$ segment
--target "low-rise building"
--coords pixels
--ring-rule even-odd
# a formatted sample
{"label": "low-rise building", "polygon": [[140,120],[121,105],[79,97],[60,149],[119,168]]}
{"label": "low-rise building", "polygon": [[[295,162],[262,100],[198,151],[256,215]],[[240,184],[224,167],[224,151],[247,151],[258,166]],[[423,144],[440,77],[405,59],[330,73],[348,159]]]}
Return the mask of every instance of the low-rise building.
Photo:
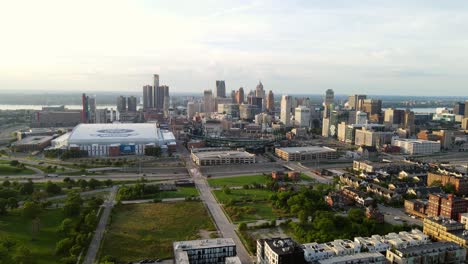
{"label": "low-rise building", "polygon": [[197,165],[202,166],[226,165],[233,164],[250,164],[255,163],[255,154],[252,154],[245,151],[232,150],[212,151],[205,151],[199,152],[194,149],[191,154],[192,159]]}
{"label": "low-rise building", "polygon": [[318,261],[317,263],[320,264],[384,264],[388,263],[387,259],[386,258],[383,254],[375,252],[371,253],[365,252],[367,253],[360,253],[352,255],[341,256],[337,256],[327,259]]}
{"label": "low-rise building", "polygon": [[459,219],[459,215],[467,212],[468,206],[468,200],[465,198],[457,197],[452,194],[446,194],[440,193],[438,194],[429,194],[429,199],[427,211],[427,216],[440,216],[452,219],[457,220]]}
{"label": "low-rise building", "polygon": [[396,192],[382,186],[376,184],[372,184],[372,183],[367,186],[367,191],[370,192],[371,192],[378,196],[382,197],[388,201],[400,200],[402,197],[401,195]]}
{"label": "low-rise building", "polygon": [[200,240],[184,241],[174,242],[173,245],[174,255],[175,259],[174,264],[197,264],[220,263],[225,263],[225,259],[229,257],[235,257],[237,254],[236,250],[236,246],[232,238],[219,238],[215,239],[208,239]]}
{"label": "low-rise building", "polygon": [[342,188],[342,192],[345,197],[354,201],[358,204],[365,207],[372,205],[372,204],[374,200],[366,194],[366,193],[352,187],[346,186]]}
{"label": "low-rise building", "polygon": [[301,245],[298,244],[290,238],[273,238],[269,239],[263,239],[257,240],[257,264],[301,264],[305,263],[304,258],[304,251]]}
{"label": "low-rise building", "polygon": [[337,155],[336,150],[331,148],[326,147],[312,146],[306,147],[296,147],[276,148],[275,151],[276,155],[282,159],[288,161],[306,161],[317,160],[336,159]]}
{"label": "low-rise building", "polygon": [[430,172],[428,174],[427,181],[427,185],[430,186],[435,182],[440,182],[442,186],[446,186],[448,184],[452,184],[455,188],[456,193],[460,195],[467,195],[468,193],[468,178],[467,176],[460,173],[456,173],[444,171],[440,171],[436,173]]}
{"label": "low-rise building", "polygon": [[411,246],[406,248],[387,250],[386,255],[387,258],[390,263],[400,264],[421,263],[427,263],[440,264],[451,263],[455,264],[460,263],[465,263],[466,257],[466,249],[455,244],[450,242],[437,242],[419,246]]}
{"label": "low-rise building", "polygon": [[16,151],[24,152],[33,151],[41,151],[50,145],[54,137],[52,136],[29,136],[31,137],[26,137],[12,144],[12,148]]}
{"label": "low-rise building", "polygon": [[409,232],[399,232],[398,234],[394,233],[390,233],[384,236],[377,235],[373,235],[370,237],[355,237],[353,240],[361,244],[361,248],[369,252],[384,252],[392,248],[402,248],[410,246],[421,245],[425,244],[430,243],[429,237],[419,230],[414,229]]}
{"label": "low-rise building", "polygon": [[436,142],[432,141],[416,139],[393,139],[392,141],[392,145],[395,146],[400,147],[401,151],[406,154],[415,155],[427,155],[435,153],[440,152],[441,146],[440,142]]}
{"label": "low-rise building", "polygon": [[423,230],[424,234],[428,235],[431,239],[452,242],[464,247],[468,247],[468,233],[465,229],[465,225],[461,223],[451,219],[444,217],[425,217],[423,223]]}
{"label": "low-rise building", "polygon": [[303,244],[304,250],[304,257],[307,262],[312,262],[331,258],[337,256],[344,256],[356,254],[361,251],[361,246],[358,242],[350,240],[344,240],[338,239],[340,240],[335,240],[330,242],[322,243],[309,243]]}
{"label": "low-rise building", "polygon": [[412,200],[405,200],[404,203],[405,212],[409,214],[417,216],[422,218],[426,217],[426,212],[428,204],[428,200],[419,199],[416,199]]}

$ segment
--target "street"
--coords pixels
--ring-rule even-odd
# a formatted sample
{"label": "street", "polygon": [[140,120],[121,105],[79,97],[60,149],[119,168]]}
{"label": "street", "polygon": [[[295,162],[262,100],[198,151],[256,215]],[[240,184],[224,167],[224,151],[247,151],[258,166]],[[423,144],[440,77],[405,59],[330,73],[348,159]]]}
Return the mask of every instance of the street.
{"label": "street", "polygon": [[116,195],[118,190],[118,186],[114,186],[109,196],[108,200],[104,202],[104,210],[98,224],[92,240],[90,244],[83,262],[85,264],[92,264],[95,262],[98,251],[100,247],[101,241],[103,237],[112,209],[114,205]]}

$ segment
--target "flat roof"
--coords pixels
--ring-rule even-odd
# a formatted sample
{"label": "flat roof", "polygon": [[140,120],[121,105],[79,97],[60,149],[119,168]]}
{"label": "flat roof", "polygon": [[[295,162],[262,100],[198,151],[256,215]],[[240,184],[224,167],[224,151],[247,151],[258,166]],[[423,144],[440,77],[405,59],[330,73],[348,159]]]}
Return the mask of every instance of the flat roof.
{"label": "flat roof", "polygon": [[53,139],[53,136],[31,136],[23,138],[19,141],[15,142],[14,145],[23,145],[36,144],[40,144],[44,143]]}
{"label": "flat roof", "polygon": [[193,152],[194,155],[201,159],[211,159],[229,156],[229,157],[238,158],[249,158],[256,155],[252,154],[245,151],[241,151],[231,150],[229,151],[215,151],[197,152]]}
{"label": "flat roof", "polygon": [[291,147],[279,148],[279,149],[288,153],[288,154],[301,153],[321,153],[328,152],[333,151],[331,152],[336,152],[336,150],[328,147],[312,146],[308,146],[306,147]]}
{"label": "flat roof", "polygon": [[131,143],[141,144],[156,143],[166,143],[175,140],[174,135],[168,131],[162,131],[157,127],[155,123],[114,123],[110,124],[80,124],[75,127],[68,138],[68,144],[100,144]]}
{"label": "flat roof", "polygon": [[451,247],[456,249],[461,248],[460,246],[452,242],[442,241],[437,241],[439,242],[434,242],[427,244],[411,246],[396,250],[404,254],[409,254],[417,252],[422,252],[425,250],[440,249],[444,250],[448,247]]}
{"label": "flat roof", "polygon": [[440,144],[440,142],[436,141],[425,140],[419,139],[413,139],[401,138],[397,138],[399,139],[394,139],[395,141],[399,141],[413,143],[417,143],[421,144],[426,143],[436,144]]}
{"label": "flat roof", "polygon": [[231,246],[235,246],[235,244],[232,238],[218,238],[216,239],[206,239],[200,240],[180,241],[174,242],[173,245],[174,251],[178,251],[181,250],[183,251],[195,249],[210,248],[222,247]]}
{"label": "flat roof", "polygon": [[382,254],[377,252],[370,253],[366,252],[368,253],[359,253],[351,255],[340,256],[332,257],[327,259],[321,260],[318,261],[319,264],[326,264],[341,263],[343,262],[355,260],[356,261],[361,259],[376,258],[384,258],[386,257]]}

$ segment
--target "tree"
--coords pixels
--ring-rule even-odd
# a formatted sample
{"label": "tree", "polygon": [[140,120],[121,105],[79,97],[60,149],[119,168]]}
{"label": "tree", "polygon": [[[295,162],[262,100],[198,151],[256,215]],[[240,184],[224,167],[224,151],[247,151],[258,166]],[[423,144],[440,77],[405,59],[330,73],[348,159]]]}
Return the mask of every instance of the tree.
{"label": "tree", "polygon": [[85,180],[81,179],[79,180],[79,184],[81,188],[81,189],[85,190],[87,188],[88,184],[89,183]]}
{"label": "tree", "polygon": [[73,240],[70,238],[64,238],[56,243],[55,254],[61,256],[69,255],[68,254],[73,245]]}
{"label": "tree", "polygon": [[455,194],[456,192],[456,190],[455,185],[449,182],[443,187],[443,188],[445,192],[451,194]]}
{"label": "tree", "polygon": [[18,208],[18,202],[16,198],[15,197],[11,197],[7,199],[8,203],[8,207],[11,209],[15,209]]}
{"label": "tree", "polygon": [[0,215],[2,215],[6,214],[8,205],[8,200],[4,198],[0,198]]}
{"label": "tree", "polygon": [[74,225],[72,219],[68,218],[65,218],[62,222],[58,230],[58,232],[59,232],[66,235],[70,235],[72,232],[74,228]]}
{"label": "tree", "polygon": [[247,229],[247,224],[244,222],[243,222],[239,224],[238,227],[239,230],[242,231]]}
{"label": "tree", "polygon": [[107,179],[105,182],[105,184],[108,188],[109,187],[113,185],[113,181],[111,179]]}
{"label": "tree", "polygon": [[31,195],[34,191],[34,185],[31,179],[28,179],[28,181],[20,186],[20,193],[26,195]]}
{"label": "tree", "polygon": [[68,194],[63,208],[65,216],[70,217],[76,216],[80,214],[81,206],[83,202],[79,194],[80,193],[72,192]]}
{"label": "tree", "polygon": [[93,190],[100,186],[101,184],[102,183],[97,180],[93,178],[91,178],[88,182],[88,187]]}
{"label": "tree", "polygon": [[224,194],[229,195],[231,194],[231,189],[227,186],[223,186],[222,190]]}
{"label": "tree", "polygon": [[348,218],[353,222],[358,223],[362,223],[363,220],[365,216],[364,211],[358,208],[351,208],[348,212]]}
{"label": "tree", "polygon": [[60,186],[56,184],[51,182],[52,181],[48,181],[46,184],[46,188],[45,188],[47,193],[51,195],[56,195],[61,193],[61,191],[62,191]]}
{"label": "tree", "polygon": [[9,180],[5,180],[2,184],[2,186],[7,187],[7,188],[11,186],[11,182]]}
{"label": "tree", "polygon": [[20,164],[18,160],[11,160],[9,164],[11,165],[9,166],[13,166],[16,167]]}
{"label": "tree", "polygon": [[32,238],[34,239],[36,235],[39,231],[39,226],[40,222],[39,217],[42,211],[42,208],[38,203],[34,202],[28,201],[24,203],[23,210],[23,216],[31,220],[32,222]]}
{"label": "tree", "polygon": [[13,258],[15,263],[22,264],[31,264],[38,263],[29,249],[23,246],[20,246],[16,251]]}

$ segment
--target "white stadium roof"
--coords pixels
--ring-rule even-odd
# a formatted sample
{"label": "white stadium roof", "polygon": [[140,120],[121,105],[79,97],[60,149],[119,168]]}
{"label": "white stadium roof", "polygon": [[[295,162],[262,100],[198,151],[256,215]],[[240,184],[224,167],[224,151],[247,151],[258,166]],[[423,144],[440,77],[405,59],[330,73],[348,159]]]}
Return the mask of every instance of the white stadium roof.
{"label": "white stadium roof", "polygon": [[157,128],[155,123],[113,123],[111,124],[80,124],[75,127],[68,138],[68,144],[74,144],[78,145],[89,144],[132,144],[130,143],[139,144],[147,144],[152,143],[163,144],[175,140],[173,134],[167,131],[162,132],[159,128]]}

